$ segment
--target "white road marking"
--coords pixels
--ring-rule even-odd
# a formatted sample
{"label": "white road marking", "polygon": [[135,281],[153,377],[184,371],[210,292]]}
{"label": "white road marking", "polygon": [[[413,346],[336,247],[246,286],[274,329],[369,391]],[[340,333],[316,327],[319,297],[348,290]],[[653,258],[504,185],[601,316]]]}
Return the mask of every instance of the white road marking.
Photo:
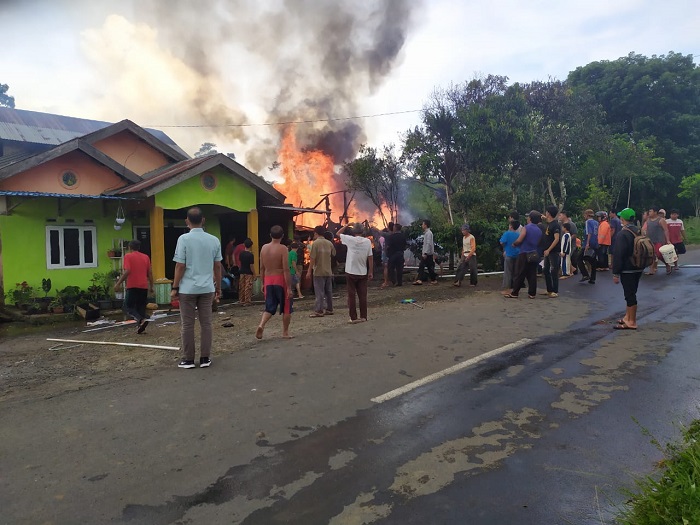
{"label": "white road marking", "polygon": [[371,399],[373,403],[381,403],[404,394],[419,387],[451,374],[455,373],[471,366],[477,363],[495,356],[524,346],[532,342],[532,339],[524,338],[517,341],[485,353],[453,366],[420,379],[384,394]]}

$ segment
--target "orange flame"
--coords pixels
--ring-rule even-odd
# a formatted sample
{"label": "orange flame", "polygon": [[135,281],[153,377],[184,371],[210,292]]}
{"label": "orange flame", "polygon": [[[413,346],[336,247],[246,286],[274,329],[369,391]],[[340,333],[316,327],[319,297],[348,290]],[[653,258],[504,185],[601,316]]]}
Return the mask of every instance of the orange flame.
{"label": "orange flame", "polygon": [[[287,197],[286,201],[294,206],[320,209],[326,211],[325,202],[318,203],[323,199],[323,195],[347,190],[341,176],[335,170],[335,164],[332,157],[319,150],[303,150],[298,146],[294,126],[287,126],[282,133],[281,144],[278,156],[278,161],[283,182],[275,183],[275,188]],[[378,211],[370,214],[360,212],[354,201],[349,204],[347,212],[350,222],[360,222],[367,219],[371,224],[385,226]],[[339,222],[345,206],[343,193],[338,193],[329,196],[332,221]],[[324,223],[325,216],[307,213],[297,216],[297,225],[314,226]],[[352,193],[348,192],[345,199],[350,200]],[[355,196],[355,200],[363,198],[359,193]],[[387,219],[389,214],[384,209]]]}

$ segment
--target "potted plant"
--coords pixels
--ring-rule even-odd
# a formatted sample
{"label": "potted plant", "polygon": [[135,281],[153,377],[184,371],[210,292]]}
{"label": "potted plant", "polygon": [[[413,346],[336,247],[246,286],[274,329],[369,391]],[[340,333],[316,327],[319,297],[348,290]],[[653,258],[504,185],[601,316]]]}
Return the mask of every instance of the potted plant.
{"label": "potted plant", "polygon": [[113,284],[113,282],[109,272],[95,272],[91,280],[92,284],[88,289],[88,291],[94,303],[102,310],[107,310],[111,309],[111,291]]}
{"label": "potted plant", "polygon": [[51,312],[55,314],[64,313],[64,306],[62,297],[58,295],[54,298],[53,298],[49,304],[49,308]]}
{"label": "potted plant", "polygon": [[78,286],[69,286],[57,291],[57,297],[60,297],[65,312],[66,310],[70,311],[76,304],[80,302],[84,294]]}

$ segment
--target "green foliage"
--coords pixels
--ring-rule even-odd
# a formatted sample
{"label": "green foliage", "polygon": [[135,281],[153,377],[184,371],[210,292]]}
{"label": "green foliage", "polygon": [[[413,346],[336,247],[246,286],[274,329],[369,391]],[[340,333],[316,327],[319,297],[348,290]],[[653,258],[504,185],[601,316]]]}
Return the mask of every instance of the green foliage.
{"label": "green foliage", "polygon": [[696,217],[692,218],[688,218],[684,219],[684,224],[686,232],[687,244],[700,244],[700,217]]}
{"label": "green foliage", "polygon": [[77,286],[67,286],[62,289],[57,291],[57,299],[59,299],[64,306],[72,307],[79,302],[87,297],[85,292],[81,291],[81,289]]}
{"label": "green foliage", "polygon": [[685,177],[682,180],[680,186],[681,191],[677,196],[688,199],[692,202],[695,212],[696,217],[700,217],[700,173],[696,173],[696,174]]}
{"label": "green foliage", "polygon": [[15,108],[15,100],[13,96],[6,95],[8,90],[9,90],[9,86],[6,84],[0,84],[0,107],[4,107]]}
{"label": "green foliage", "polygon": [[[380,153],[374,148],[363,146],[359,149],[359,157],[350,162],[346,162],[343,170],[348,182],[348,188],[360,191],[370,199],[377,209],[385,226],[390,222],[396,222],[398,211],[399,184],[403,177],[403,168],[394,153],[394,146],[385,146]],[[385,214],[388,210],[389,215],[388,220]]]}
{"label": "green foliage", "polygon": [[656,137],[656,156],[663,159],[663,169],[672,175],[676,183],[700,166],[700,69],[694,62],[693,56],[671,52],[667,55],[647,57],[633,53],[614,61],[593,62],[570,73],[568,81],[574,89],[590,92],[605,110],[607,122],[614,132],[642,138]]}
{"label": "green foliage", "polygon": [[52,287],[52,283],[50,278],[43,278],[42,281],[42,291],[44,291],[45,295],[46,298]]}
{"label": "green foliage", "polygon": [[6,296],[10,301],[16,305],[25,305],[29,303],[33,300],[35,291],[33,287],[28,284],[26,280],[20,283],[16,283],[15,288],[10,292]]}
{"label": "green foliage", "polygon": [[218,152],[216,149],[216,143],[206,142],[201,145],[199,151],[195,152],[194,157],[197,158],[209,155],[217,154]]}
{"label": "green foliage", "polygon": [[478,262],[482,267],[485,272],[503,270],[503,263],[502,250],[499,241],[503,233],[508,227],[506,218],[497,221],[481,219],[469,222],[472,233],[477,241],[477,256]]}
{"label": "green foliage", "polygon": [[[615,521],[621,525],[656,525],[677,524],[690,525],[700,523],[700,420],[695,420],[683,431],[682,442],[678,444],[669,444],[665,451],[665,459],[662,463],[662,471],[656,476],[649,476],[637,482],[638,493],[629,493],[630,499]],[[656,440],[651,441],[658,444]]]}

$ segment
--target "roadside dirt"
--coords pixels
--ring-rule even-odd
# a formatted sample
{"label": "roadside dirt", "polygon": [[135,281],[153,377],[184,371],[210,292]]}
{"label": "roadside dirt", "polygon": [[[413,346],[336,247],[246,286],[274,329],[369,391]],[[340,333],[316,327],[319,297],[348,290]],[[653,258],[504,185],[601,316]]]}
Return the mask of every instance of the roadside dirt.
{"label": "roadside dirt", "polygon": [[[156,374],[165,367],[174,367],[181,357],[180,351],[133,347],[49,342],[46,338],[57,338],[144,344],[180,347],[180,322],[177,314],[152,322],[144,334],[138,335],[133,325],[112,327],[98,331],[82,332],[88,328],[83,321],[60,325],[27,328],[4,325],[0,328],[0,401],[18,401],[46,398],[128,378],[145,378]],[[372,283],[369,292],[369,321],[381,329],[385,321],[400,312],[423,307],[428,311],[431,303],[478,301],[490,297],[495,316],[503,315],[503,301],[498,293],[501,276],[480,277],[478,288],[469,287],[467,279],[460,288],[453,287],[451,278],[441,279],[439,285],[411,286],[409,282],[400,288],[380,289],[378,280]],[[231,353],[254,350],[257,342],[254,336],[262,311],[262,303],[249,307],[242,307],[235,304],[222,304],[214,315],[214,344],[212,359]],[[331,331],[348,321],[346,288],[341,285],[334,292],[334,315],[321,318],[310,318],[313,308],[313,294],[295,302],[291,333],[301,339],[305,332]],[[264,339],[281,338],[281,318],[276,316],[267,324]],[[402,299],[415,299],[416,304],[401,304]],[[232,327],[223,326],[232,323]]]}

